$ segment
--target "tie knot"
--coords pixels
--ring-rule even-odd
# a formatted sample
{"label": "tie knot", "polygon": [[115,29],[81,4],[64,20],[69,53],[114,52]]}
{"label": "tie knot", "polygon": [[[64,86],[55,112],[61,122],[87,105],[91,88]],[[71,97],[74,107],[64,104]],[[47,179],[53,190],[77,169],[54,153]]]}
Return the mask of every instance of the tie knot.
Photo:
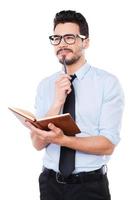
{"label": "tie knot", "polygon": [[76,77],[76,74],[72,75],[70,75],[71,77],[71,84]]}

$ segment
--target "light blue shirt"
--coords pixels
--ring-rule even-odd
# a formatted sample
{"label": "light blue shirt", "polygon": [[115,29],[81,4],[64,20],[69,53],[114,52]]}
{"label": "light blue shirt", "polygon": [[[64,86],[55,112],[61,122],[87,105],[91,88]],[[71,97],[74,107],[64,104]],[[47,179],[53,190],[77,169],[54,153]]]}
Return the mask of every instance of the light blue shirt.
{"label": "light blue shirt", "polygon": [[[77,133],[76,137],[84,137],[97,136],[102,135],[109,139],[113,144],[117,145],[120,140],[120,133],[121,121],[123,110],[123,94],[122,89],[118,80],[115,76],[103,70],[93,67],[86,63],[75,73],[77,77],[73,82],[74,87],[75,91],[76,108],[76,122],[82,132],[78,134]],[[42,80],[39,85],[37,89],[37,93],[35,105],[36,111],[36,116],[39,118],[43,118],[50,108],[54,100],[55,88],[55,82],[58,78],[62,71],[56,73],[48,78]],[[99,168],[103,165],[107,163],[110,157],[106,155],[94,155],[77,151],[76,152],[75,169],[75,173],[83,171],[91,171]],[[53,170],[58,171],[60,151],[60,146],[55,144],[51,144],[44,150],[44,160],[43,165],[48,168]]]}

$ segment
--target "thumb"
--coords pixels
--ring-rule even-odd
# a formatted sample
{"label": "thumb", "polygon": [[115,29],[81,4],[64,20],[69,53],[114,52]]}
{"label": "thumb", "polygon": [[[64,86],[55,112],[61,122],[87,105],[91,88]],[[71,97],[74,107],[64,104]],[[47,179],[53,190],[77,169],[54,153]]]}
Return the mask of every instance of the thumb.
{"label": "thumb", "polygon": [[52,123],[49,123],[48,126],[49,129],[55,132],[59,132],[57,131],[61,130]]}

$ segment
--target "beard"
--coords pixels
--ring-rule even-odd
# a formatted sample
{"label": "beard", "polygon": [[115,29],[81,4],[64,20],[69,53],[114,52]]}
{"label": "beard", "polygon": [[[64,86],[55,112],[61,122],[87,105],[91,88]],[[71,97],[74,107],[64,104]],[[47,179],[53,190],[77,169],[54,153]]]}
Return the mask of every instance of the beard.
{"label": "beard", "polygon": [[62,64],[64,64],[65,61],[66,65],[71,65],[77,63],[77,62],[80,58],[82,56],[77,56],[75,57],[75,56],[70,59],[65,58],[63,59],[59,59],[59,62]]}
{"label": "beard", "polygon": [[79,47],[79,49],[76,49],[78,50],[74,53],[72,49],[66,48],[62,48],[57,51],[56,53],[57,57],[60,53],[60,52],[64,51],[66,52],[65,53],[67,52],[70,53],[71,52],[73,54],[71,58],[66,58],[69,56],[66,56],[66,54],[64,56],[64,52],[63,53],[62,57],[60,59],[59,57],[59,62],[64,65],[64,63],[67,65],[72,65],[78,62],[79,58],[80,59],[82,55],[82,53],[81,53],[83,49],[81,48],[83,47]]}

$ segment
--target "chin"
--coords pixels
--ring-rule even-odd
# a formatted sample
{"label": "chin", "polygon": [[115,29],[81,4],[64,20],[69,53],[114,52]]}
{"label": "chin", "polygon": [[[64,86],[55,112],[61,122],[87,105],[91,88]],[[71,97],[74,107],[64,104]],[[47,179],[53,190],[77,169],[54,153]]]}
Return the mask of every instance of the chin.
{"label": "chin", "polygon": [[[76,58],[72,58],[68,59],[70,58],[65,58],[65,61],[66,65],[71,65],[77,62],[77,59]],[[59,58],[59,61],[62,65],[63,63],[63,58]]]}

